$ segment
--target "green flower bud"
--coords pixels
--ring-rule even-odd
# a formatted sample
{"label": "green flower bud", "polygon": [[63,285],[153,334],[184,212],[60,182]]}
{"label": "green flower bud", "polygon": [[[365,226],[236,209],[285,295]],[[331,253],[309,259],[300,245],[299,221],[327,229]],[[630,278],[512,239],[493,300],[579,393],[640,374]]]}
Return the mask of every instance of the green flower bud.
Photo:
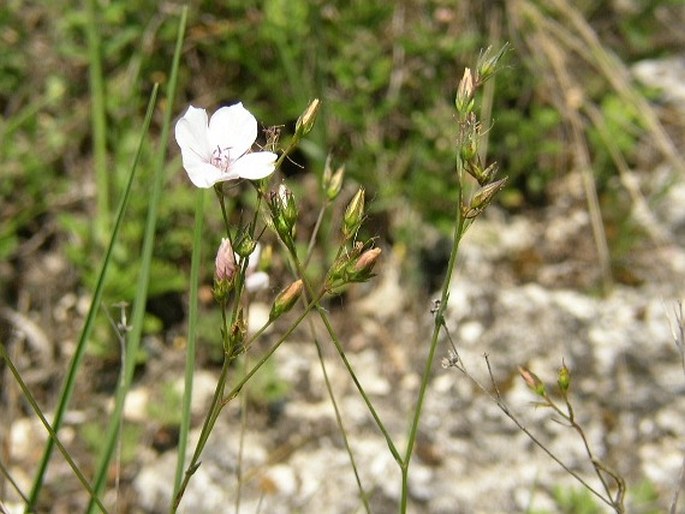
{"label": "green flower bud", "polygon": [[505,43],[499,51],[495,54],[491,56],[492,47],[488,47],[479,57],[477,65],[477,81],[478,85],[482,84],[488,80],[497,72],[500,67],[500,61],[503,56],[509,49],[509,44]]}
{"label": "green flower bud", "polygon": [[466,218],[474,218],[484,211],[484,210],[490,203],[496,194],[505,187],[508,178],[504,178],[486,185],[477,190],[473,197],[469,206],[465,214]]}
{"label": "green flower bud", "polygon": [[271,210],[273,223],[277,233],[285,244],[289,246],[293,245],[293,236],[295,224],[298,216],[298,209],[292,194],[285,184],[281,184],[277,192],[271,192],[269,204]]}
{"label": "green flower bud", "polygon": [[344,214],[342,232],[345,239],[349,239],[355,236],[360,227],[363,220],[365,201],[365,192],[363,188],[359,188],[359,189],[348,205]]}
{"label": "green flower bud", "polygon": [[455,107],[460,116],[464,116],[473,110],[474,102],[474,83],[472,73],[470,68],[466,68],[458,87],[455,99]]}
{"label": "green flower bud", "polygon": [[310,132],[315,122],[321,103],[319,99],[313,99],[306,109],[298,119],[296,123],[295,136],[299,138]]}
{"label": "green flower bud", "polygon": [[342,188],[345,171],[344,165],[342,165],[334,172],[329,181],[325,191],[326,197],[328,201],[334,201],[338,196]]}
{"label": "green flower bud", "polygon": [[235,249],[235,253],[242,258],[248,258],[255,250],[257,243],[249,234],[245,233],[240,236]]}
{"label": "green flower bud", "polygon": [[562,366],[559,371],[557,383],[562,393],[565,394],[568,392],[570,386],[571,380],[570,370],[566,366],[562,360]]}

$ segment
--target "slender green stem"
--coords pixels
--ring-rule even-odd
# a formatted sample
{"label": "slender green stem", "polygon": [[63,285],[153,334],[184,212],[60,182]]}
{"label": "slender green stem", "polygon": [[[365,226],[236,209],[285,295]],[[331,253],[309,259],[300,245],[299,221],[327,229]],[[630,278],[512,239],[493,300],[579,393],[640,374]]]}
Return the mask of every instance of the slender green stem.
{"label": "slender green stem", "polygon": [[110,174],[107,169],[107,159],[106,136],[107,127],[105,109],[105,83],[103,77],[100,32],[100,25],[97,13],[98,6],[96,0],[86,0],[86,13],[88,20],[86,24],[86,31],[88,46],[89,76],[91,100],[91,122],[93,138],[93,154],[97,196],[97,213],[95,227],[97,245],[108,232],[110,211],[110,193],[113,186]]}
{"label": "slender green stem", "polygon": [[184,494],[190,478],[195,472],[199,466],[199,457],[205,446],[218,415],[220,408],[220,401],[224,390],[230,364],[229,359],[224,359],[223,365],[220,374],[209,409],[205,418],[195,450],[184,476],[183,480],[179,486],[170,509],[170,513],[175,513]]}
{"label": "slender green stem", "polygon": [[400,466],[403,466],[403,461],[397,449],[391,436],[384,425],[370,399],[363,388],[357,377],[331,324],[325,309],[317,304],[317,311],[345,367],[374,420],[385,439],[389,449],[393,457]]}
{"label": "slender green stem", "polygon": [[324,362],[321,345],[316,337],[314,340],[327,391],[333,407],[337,423],[341,433],[345,447],[349,457],[355,478],[365,510],[369,514],[371,512],[367,494],[362,485],[354,457],[345,429],[340,411],[336,400],[333,391]]}
{"label": "slender green stem", "polygon": [[178,491],[182,480],[185,463],[185,457],[192,414],[191,405],[194,373],[198,312],[198,298],[200,267],[202,255],[202,234],[204,215],[205,189],[200,189],[197,193],[194,233],[193,250],[191,260],[188,329],[184,386],[184,390],[177,456],[177,464],[174,485],[174,497]]}
{"label": "slender green stem", "polygon": [[[179,506],[190,479],[200,465],[199,459],[209,438],[210,434],[223,407],[236,397],[246,383],[261,367],[290,335],[315,306],[317,302],[312,302],[290,327],[269,350],[238,382],[228,394],[224,396],[224,392],[230,363],[230,359],[225,359],[209,410],[202,427],[199,438],[182,482],[171,506],[170,513],[175,513]],[[266,326],[254,334],[246,344],[248,347],[263,331]]]}
{"label": "slender green stem", "polygon": [[[240,397],[240,413],[241,417],[240,422],[240,430],[236,471],[237,487],[235,495],[235,513],[239,514],[240,510],[243,475],[243,460],[245,436],[247,430],[248,412],[248,395],[247,391]],[[247,372],[248,366],[248,356],[246,352],[241,366],[243,375]]]}
{"label": "slender green stem", "polygon": [[[399,460],[402,476],[402,488],[400,508],[400,512],[406,513],[408,497],[408,472],[417,436],[426,391],[430,377],[440,332],[444,319],[444,313],[447,307],[451,282],[457,258],[460,242],[466,228],[465,219],[461,212],[462,198],[462,192],[460,187],[459,194],[459,199],[454,227],[452,248],[442,288],[441,297],[435,313],[434,326],[429,349],[423,372],[418,395],[410,428],[404,458]],[[458,173],[461,178],[461,161],[458,159]]]}
{"label": "slender green stem", "polygon": [[[402,466],[402,460],[390,434],[387,430],[371,401],[357,377],[345,353],[325,310],[317,300],[316,309],[343,363],[374,420],[385,439],[391,453],[400,466]],[[302,279],[306,290],[310,297],[315,297],[313,288],[305,276],[304,270],[294,250],[290,248],[288,248],[298,276]],[[340,247],[338,254],[343,250]],[[319,294],[319,299],[323,296]]]}
{"label": "slender green stem", "polygon": [[[252,377],[280,346],[292,333],[312,310],[316,308],[321,297],[319,296],[309,303],[303,312],[290,327],[269,350],[259,360],[250,370],[233,388],[222,400],[222,407],[224,406],[237,396],[242,389],[245,383]],[[251,338],[250,345],[257,335],[257,334]]]}
{"label": "slender green stem", "polygon": [[307,250],[305,259],[303,265],[306,268],[313,253],[313,249],[317,239],[320,228],[322,224],[325,213],[327,209],[331,202],[326,202],[319,211],[316,222],[311,234]]}
{"label": "slender green stem", "polygon": [[[56,433],[60,430],[66,411],[74,390],[78,371],[85,355],[87,344],[93,330],[97,314],[100,308],[107,274],[113,253],[114,246],[118,238],[130,197],[133,183],[141,154],[156,102],[159,85],[155,84],[150,96],[137,153],[130,171],[128,182],[120,201],[110,239],[105,254],[93,295],[93,299],[84,323],[75,352],[70,363],[55,412],[52,428]],[[49,439],[47,443],[36,473],[27,505],[27,511],[34,511],[53,449],[53,439]]]}
{"label": "slender green stem", "polygon": [[[99,458],[94,481],[94,488],[99,493],[104,487],[109,464],[118,435],[118,421],[122,414],[125,401],[133,376],[142,333],[155,238],[158,208],[162,194],[167,146],[172,118],[172,108],[165,111],[160,138],[160,142],[153,167],[154,173],[144,234],[141,255],[141,267],[132,315],[132,328],[126,349],[127,361],[122,387],[118,388],[114,409],[111,415],[105,441]],[[173,106],[178,82],[178,71],[188,12],[188,6],[183,6],[177,32],[177,37],[167,93],[167,105]],[[88,508],[89,513],[92,508],[92,501]]]}
{"label": "slender green stem", "polygon": [[50,440],[54,442],[76,476],[90,496],[103,513],[107,511],[97,496],[95,492],[67,450],[59,440],[56,433],[50,425],[50,424],[44,416],[38,404],[7,353],[4,343],[0,343],[0,356],[5,362],[18,384],[25,398],[29,403],[43,425],[50,435]]}

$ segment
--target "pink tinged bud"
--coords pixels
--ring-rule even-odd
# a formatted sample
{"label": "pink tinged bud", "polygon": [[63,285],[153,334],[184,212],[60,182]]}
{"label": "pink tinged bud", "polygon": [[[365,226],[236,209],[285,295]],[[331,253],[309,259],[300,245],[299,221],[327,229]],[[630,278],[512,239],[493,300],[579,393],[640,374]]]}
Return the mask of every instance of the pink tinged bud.
{"label": "pink tinged bud", "polygon": [[236,266],[235,256],[229,238],[223,238],[217,253],[215,261],[215,278],[217,282],[228,282],[232,280],[235,274]]}
{"label": "pink tinged bud", "polygon": [[303,281],[300,279],[290,285],[280,292],[274,301],[269,317],[270,320],[274,320],[291,309],[299,298],[303,290]]}
{"label": "pink tinged bud", "polygon": [[380,256],[382,252],[381,248],[373,248],[364,252],[359,258],[356,262],[354,266],[354,271],[358,274],[366,275],[369,276]]}
{"label": "pink tinged bud", "polygon": [[296,123],[295,133],[297,137],[302,137],[311,131],[315,122],[321,103],[319,99],[313,99],[306,109],[298,119]]}
{"label": "pink tinged bud", "polygon": [[518,368],[519,372],[527,386],[537,394],[538,396],[545,397],[546,395],[544,383],[532,372],[528,369],[524,367],[519,366]]}

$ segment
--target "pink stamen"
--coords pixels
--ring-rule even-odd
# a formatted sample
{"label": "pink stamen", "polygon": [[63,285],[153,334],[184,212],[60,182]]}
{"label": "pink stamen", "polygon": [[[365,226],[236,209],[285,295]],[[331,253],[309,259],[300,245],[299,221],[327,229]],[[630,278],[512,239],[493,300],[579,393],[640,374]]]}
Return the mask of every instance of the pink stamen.
{"label": "pink stamen", "polygon": [[216,149],[212,153],[210,160],[210,164],[216,167],[225,172],[228,171],[232,161],[230,155],[230,147],[221,148],[217,145]]}

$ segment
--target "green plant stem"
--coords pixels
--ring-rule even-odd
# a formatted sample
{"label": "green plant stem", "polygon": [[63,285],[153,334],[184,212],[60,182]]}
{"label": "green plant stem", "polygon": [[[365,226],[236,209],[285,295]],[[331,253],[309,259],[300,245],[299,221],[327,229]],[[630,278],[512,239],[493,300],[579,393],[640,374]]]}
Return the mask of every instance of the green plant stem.
{"label": "green plant stem", "polygon": [[193,250],[191,259],[188,328],[184,385],[184,390],[177,456],[177,462],[174,486],[174,497],[178,491],[182,480],[185,465],[185,457],[192,414],[191,406],[195,361],[198,312],[198,295],[200,276],[200,265],[202,257],[202,234],[204,218],[204,212],[205,190],[200,188],[196,194],[196,202]]}
{"label": "green plant stem", "polygon": [[[461,210],[462,202],[462,190],[460,186],[458,195],[457,212],[454,227],[452,247],[448,264],[442,288],[441,297],[435,313],[434,326],[429,351],[425,364],[418,395],[409,432],[406,450],[403,459],[399,460],[402,478],[402,487],[400,507],[400,513],[406,513],[408,497],[408,472],[417,436],[422,409],[434,359],[440,332],[444,321],[444,313],[448,303],[450,287],[460,243],[467,227],[466,222]],[[457,165],[460,185],[463,173],[461,160],[458,158]]]}
{"label": "green plant stem", "polygon": [[100,24],[97,14],[97,0],[86,0],[86,14],[88,21],[86,25],[86,31],[88,46],[89,76],[91,100],[91,123],[93,139],[93,163],[96,181],[97,207],[96,223],[94,225],[96,242],[100,246],[100,242],[109,231],[109,213],[110,194],[113,184],[107,169],[107,159],[106,136],[107,126],[106,122],[105,89],[102,67],[100,31]]}
{"label": "green plant stem", "polygon": [[[117,241],[129,200],[132,186],[145,139],[153,114],[158,92],[158,86],[156,83],[151,93],[142,130],[138,150],[131,169],[127,185],[119,204],[112,232],[95,288],[92,302],[84,323],[75,352],[70,363],[55,412],[52,428],[56,433],[60,430],[66,410],[73,394],[77,374],[83,360],[89,339],[95,324],[96,317],[100,307],[107,273],[112,256],[115,243]],[[34,511],[47,468],[53,449],[53,439],[49,439],[46,446],[37,470],[27,506],[27,511]]]}
{"label": "green plant stem", "polygon": [[[248,394],[247,390],[240,398],[240,411],[241,415],[240,424],[240,430],[236,471],[237,486],[235,496],[235,513],[240,514],[240,508],[243,478],[243,460],[245,436],[247,431],[248,413]],[[246,353],[241,366],[243,375],[246,374],[248,367],[248,356]]]}
{"label": "green plant stem", "polygon": [[59,440],[56,433],[51,426],[43,414],[38,404],[7,353],[4,343],[0,343],[0,356],[5,362],[18,384],[25,398],[29,403],[34,411],[49,434],[50,438],[58,448],[74,473],[83,486],[87,491],[92,499],[101,510],[105,514],[107,511],[97,496],[95,492],[67,450]]}
{"label": "green plant stem", "polygon": [[354,457],[345,429],[340,411],[337,404],[324,362],[321,345],[316,337],[314,340],[327,391],[333,407],[337,423],[340,430],[347,453],[348,454],[362,502],[367,513],[368,514],[371,512],[367,494],[362,485]]}
{"label": "green plant stem", "polygon": [[[384,425],[372,403],[358,379],[347,357],[328,317],[326,311],[317,300],[316,310],[326,329],[346,369],[353,381],[358,391],[365,403],[375,422],[385,439],[391,453],[400,466],[402,465],[402,460],[391,436]],[[305,276],[304,270],[294,250],[289,248],[290,254],[298,275],[302,279],[306,290],[310,297],[314,297],[314,291],[310,283]],[[339,248],[338,255],[342,252],[342,248]],[[320,294],[319,299],[324,295]]]}
{"label": "green plant stem", "polygon": [[330,202],[326,202],[320,209],[317,218],[316,222],[311,234],[307,249],[306,255],[303,266],[306,268],[313,253],[313,249],[317,239],[319,231],[321,227],[326,210],[330,206]]}
{"label": "green plant stem", "polygon": [[[209,410],[202,427],[198,441],[182,482],[175,496],[169,512],[174,514],[179,506],[190,479],[200,465],[199,459],[204,449],[221,410],[233,399],[237,396],[245,384],[261,367],[290,335],[315,306],[317,300],[309,304],[306,309],[270,349],[238,382],[228,394],[223,397],[230,364],[230,359],[225,359]],[[246,344],[247,348],[267,328],[268,323],[252,336]]]}
{"label": "green plant stem", "polygon": [[331,324],[327,314],[324,308],[317,304],[317,312],[325,326],[328,333],[345,367],[374,420],[385,439],[389,449],[393,457],[400,466],[402,466],[402,459],[397,449],[391,436],[379,416],[370,399],[363,388],[357,377]]}
{"label": "green plant stem", "polygon": [[[93,487],[99,493],[104,487],[107,471],[118,434],[119,419],[122,414],[125,401],[133,376],[141,338],[147,298],[159,203],[161,198],[164,179],[164,164],[172,117],[172,109],[167,109],[164,116],[160,138],[160,143],[153,169],[155,170],[150,197],[141,254],[141,267],[132,314],[132,326],[126,350],[127,364],[122,385],[118,390],[114,409],[111,415],[104,445],[99,458]],[[167,93],[167,105],[173,106],[178,82],[178,71],[188,12],[188,6],[183,6],[177,32],[177,37]],[[88,508],[89,513],[92,509],[92,501]]]}

